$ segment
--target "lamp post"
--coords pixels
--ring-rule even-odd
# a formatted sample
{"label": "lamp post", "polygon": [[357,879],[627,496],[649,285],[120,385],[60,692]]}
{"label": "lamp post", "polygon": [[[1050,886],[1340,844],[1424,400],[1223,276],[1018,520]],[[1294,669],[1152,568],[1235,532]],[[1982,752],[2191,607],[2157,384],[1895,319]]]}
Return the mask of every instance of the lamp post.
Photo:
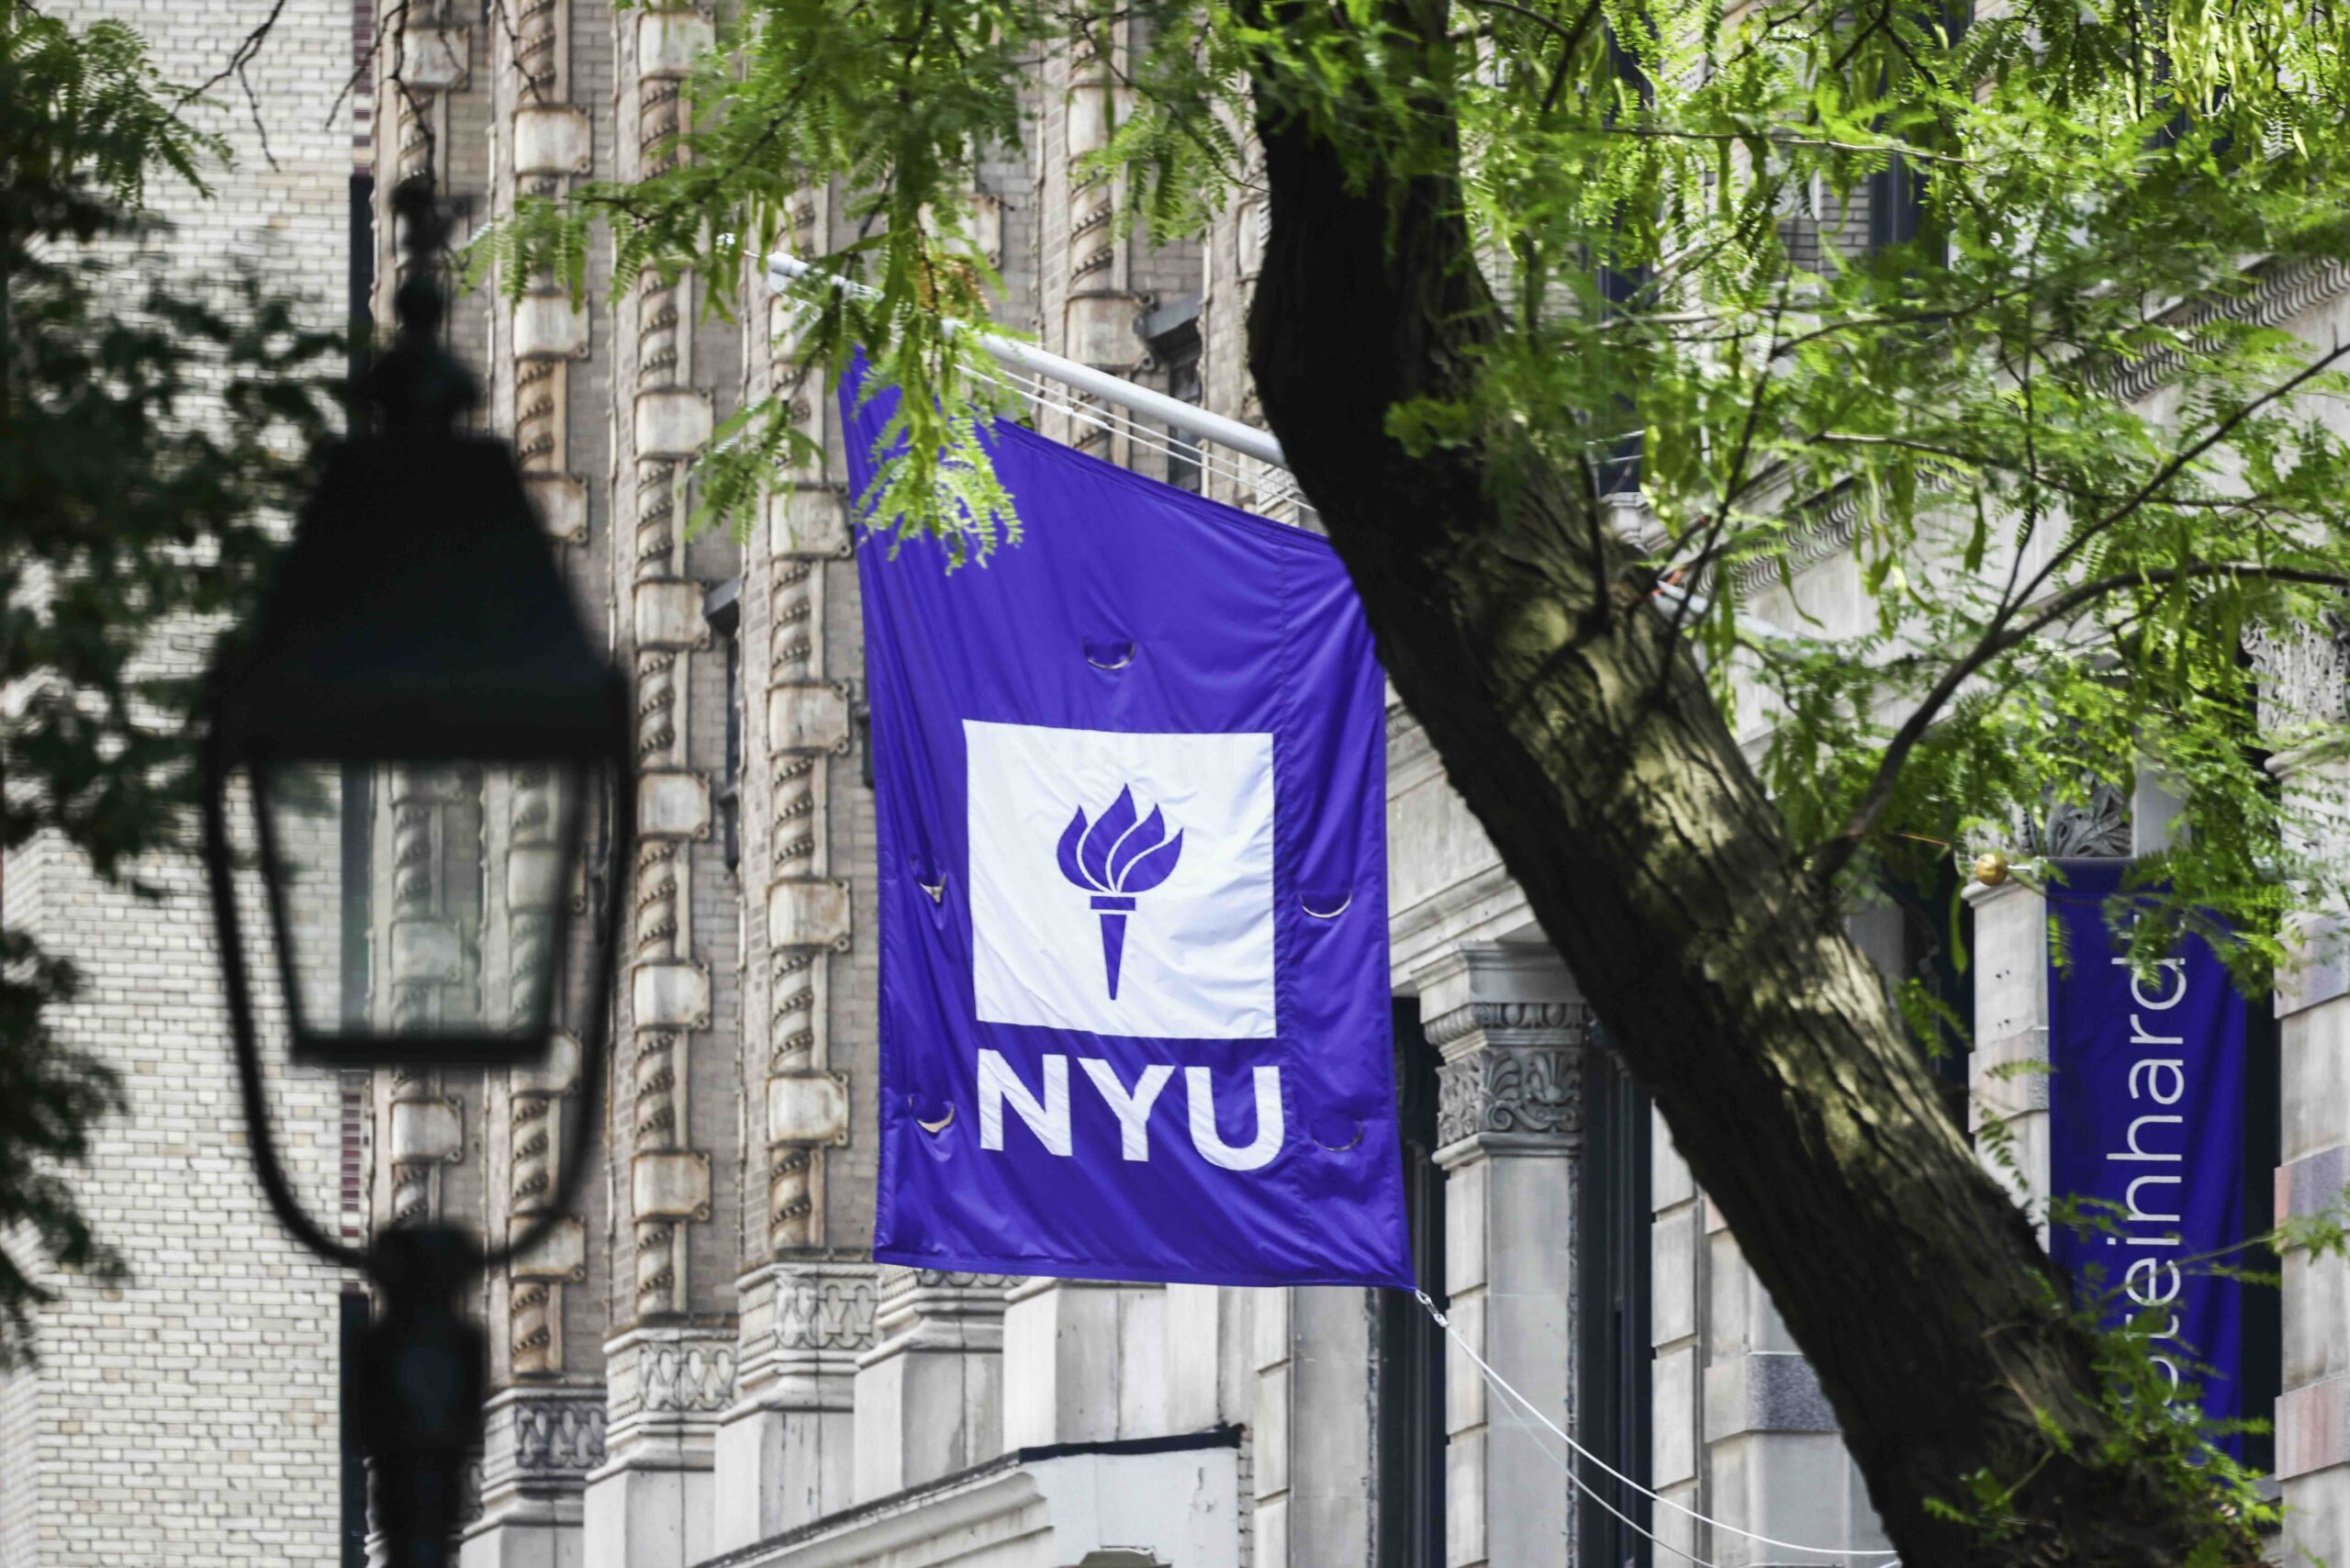
{"label": "lamp post", "polygon": [[[226,639],[210,676],[202,756],[203,843],[249,1135],[260,1183],[279,1222],[310,1251],[374,1281],[381,1310],[359,1349],[357,1428],[375,1469],[376,1510],[392,1568],[436,1568],[449,1560],[464,1466],[481,1439],[487,1338],[458,1309],[465,1282],[543,1241],[572,1205],[595,1123],[613,997],[622,868],[635,815],[625,679],[591,644],[505,443],[457,431],[476,385],[437,341],[444,306],[432,267],[445,230],[426,182],[408,181],[393,196],[413,264],[396,301],[400,332],[360,390],[372,426],[331,450],[251,627]],[[264,1095],[229,827],[230,784],[241,778],[250,794],[270,929],[297,1060],[349,1068],[529,1065],[552,1048],[560,956],[596,786],[610,810],[582,1070],[587,1113],[570,1119],[554,1200],[496,1249],[430,1222],[386,1228],[364,1250],[338,1240],[303,1209],[278,1159]],[[495,877],[483,855],[489,801],[528,802],[531,832],[517,830]],[[506,944],[508,983],[492,991],[486,970],[506,935],[490,918],[499,908],[528,916],[530,937]],[[387,908],[375,903],[375,866],[386,866]]]}

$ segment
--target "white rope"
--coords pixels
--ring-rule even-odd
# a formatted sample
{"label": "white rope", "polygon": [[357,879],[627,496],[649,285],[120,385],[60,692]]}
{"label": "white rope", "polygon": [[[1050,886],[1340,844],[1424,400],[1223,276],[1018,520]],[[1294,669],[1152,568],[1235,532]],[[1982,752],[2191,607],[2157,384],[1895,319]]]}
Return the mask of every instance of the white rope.
{"label": "white rope", "polygon": [[1577,1442],[1528,1399],[1506,1383],[1457,1329],[1424,1291],[1414,1290],[1414,1296],[1488,1380],[1568,1446],[1571,1450],[1637,1493],[1709,1527],[1768,1546],[1832,1557],[1886,1559],[1870,1568],[1898,1568],[1897,1555],[1890,1549],[1851,1549],[1813,1546],[1770,1538],[1711,1518],[1656,1492],[1628,1476]]}
{"label": "white rope", "polygon": [[[1572,1484],[1634,1532],[1699,1568],[1719,1568],[1719,1566],[1671,1543],[1638,1523],[1600,1495],[1574,1471],[1567,1457],[1556,1452],[1529,1430],[1528,1436],[1537,1448],[1558,1467]],[[1512,1398],[1524,1405],[1524,1396],[1503,1382],[1482,1361],[1478,1361],[1489,1389],[1507,1404]]]}

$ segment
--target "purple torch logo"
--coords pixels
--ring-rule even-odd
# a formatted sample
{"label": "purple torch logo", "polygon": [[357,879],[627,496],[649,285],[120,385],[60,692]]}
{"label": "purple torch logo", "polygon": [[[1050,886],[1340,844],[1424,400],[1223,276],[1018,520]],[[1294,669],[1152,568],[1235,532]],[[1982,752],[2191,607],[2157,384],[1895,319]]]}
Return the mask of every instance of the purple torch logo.
{"label": "purple torch logo", "polygon": [[1182,831],[1169,835],[1161,811],[1155,807],[1147,818],[1138,818],[1130,786],[1089,825],[1085,812],[1080,807],[1059,840],[1057,857],[1063,875],[1072,884],[1093,894],[1090,907],[1099,912],[1109,997],[1117,998],[1127,917],[1136,907],[1137,894],[1158,888],[1173,872],[1181,853]]}

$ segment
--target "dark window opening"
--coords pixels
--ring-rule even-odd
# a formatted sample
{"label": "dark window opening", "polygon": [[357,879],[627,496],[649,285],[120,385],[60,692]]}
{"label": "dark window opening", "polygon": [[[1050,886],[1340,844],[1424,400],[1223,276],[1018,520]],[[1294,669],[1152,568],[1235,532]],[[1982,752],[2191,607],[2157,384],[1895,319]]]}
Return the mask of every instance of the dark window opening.
{"label": "dark window opening", "polygon": [[[1651,1108],[1595,1026],[1584,1067],[1585,1140],[1580,1223],[1578,1439],[1608,1465],[1645,1487],[1651,1483]],[[1579,1495],[1580,1562],[1586,1568],[1651,1568],[1651,1506],[1647,1496],[1592,1466],[1587,1471],[1596,1495]]]}
{"label": "dark window opening", "polygon": [[713,587],[705,597],[704,616],[722,647],[725,725],[723,767],[711,802],[720,821],[724,863],[730,872],[740,869],[740,804],[744,741],[744,698],[739,629],[739,577]]}
{"label": "dark window opening", "polygon": [[1965,882],[1950,856],[1937,856],[1917,878],[1889,884],[1889,892],[1902,917],[1901,971],[1894,980],[1913,982],[1930,1012],[1926,1036],[1917,1041],[1942,1092],[1944,1109],[1963,1134],[1969,1125],[1969,1060],[1975,1028],[1975,976],[1961,968],[1960,956],[1974,949],[1974,910],[1960,896]]}
{"label": "dark window opening", "polygon": [[[1641,482],[1643,436],[1637,394],[1628,387],[1616,401],[1626,431],[1613,442],[1598,463],[1597,487],[1601,496],[1638,492]],[[1596,282],[1603,320],[1628,316],[1645,308],[1642,297],[1651,278],[1646,265],[1623,268],[1603,263],[1597,272]],[[1605,35],[1610,68],[1619,82],[1632,85],[1641,105],[1653,105],[1653,89],[1633,52],[1623,46],[1614,26],[1606,26]],[[1616,222],[1617,232],[1624,230],[1620,214]]]}
{"label": "dark window opening", "polygon": [[[1914,162],[1894,152],[1884,168],[1868,176],[1868,248],[1874,252],[1906,244],[1931,232],[1926,200],[1927,173]],[[1973,19],[1973,0],[1945,0],[1937,16],[1922,18],[1935,21],[1953,43],[1965,33]]]}
{"label": "dark window opening", "polygon": [[[1443,1332],[1413,1297],[1398,1290],[1378,1292],[1377,1370],[1376,1568],[1445,1568],[1445,1344]],[[1416,999],[1398,999],[1393,1016],[1403,1161],[1404,1197],[1417,1286],[1442,1308],[1447,1302],[1444,1287],[1444,1172],[1436,1163],[1438,1054],[1421,1032]]]}
{"label": "dark window opening", "polygon": [[[369,1006],[372,901],[373,766],[348,761],[341,766],[340,969],[341,987],[339,1003],[342,1028],[349,1033],[364,1031]],[[373,175],[360,172],[351,176],[348,191],[347,310],[348,314],[347,373],[354,393],[373,361],[371,299],[374,278]],[[354,395],[350,403],[355,420],[360,403]]]}
{"label": "dark window opening", "polygon": [[368,1300],[364,1294],[353,1292],[341,1295],[339,1350],[341,1373],[339,1439],[340,1568],[367,1568],[368,1473],[357,1422],[359,1350],[369,1324]]}
{"label": "dark window opening", "polygon": [[[2247,1002],[2244,1164],[2243,1234],[2248,1238],[2266,1234],[2275,1223],[2273,1185],[2266,1176],[2281,1164],[2281,1028],[2268,1000],[2257,997]],[[2251,1278],[2244,1283],[2241,1363],[2244,1386],[2241,1411],[2245,1417],[2271,1419],[2282,1390],[2281,1291],[2273,1283]],[[2277,1459],[2274,1429],[2248,1431],[2242,1439],[2244,1464],[2256,1473],[2273,1474]],[[2271,1249],[2255,1246],[2239,1260],[2247,1272],[2273,1280],[2281,1272],[2281,1261]]]}
{"label": "dark window opening", "polygon": [[[1152,361],[1164,370],[1169,396],[1197,408],[1204,402],[1198,297],[1191,294],[1147,314],[1141,324]],[[1195,437],[1170,425],[1164,429],[1169,449],[1163,476],[1171,487],[1194,494],[1202,493],[1203,476],[1203,453]]]}

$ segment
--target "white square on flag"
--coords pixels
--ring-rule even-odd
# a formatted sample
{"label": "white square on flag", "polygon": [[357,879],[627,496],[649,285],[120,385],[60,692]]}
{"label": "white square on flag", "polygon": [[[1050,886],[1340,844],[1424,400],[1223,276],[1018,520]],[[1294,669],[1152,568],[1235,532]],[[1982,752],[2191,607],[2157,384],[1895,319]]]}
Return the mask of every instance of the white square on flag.
{"label": "white square on flag", "polygon": [[1275,1035],[1272,736],[1269,734],[1140,734],[965,721],[975,990],[979,1020],[1131,1036],[1260,1040]]}

